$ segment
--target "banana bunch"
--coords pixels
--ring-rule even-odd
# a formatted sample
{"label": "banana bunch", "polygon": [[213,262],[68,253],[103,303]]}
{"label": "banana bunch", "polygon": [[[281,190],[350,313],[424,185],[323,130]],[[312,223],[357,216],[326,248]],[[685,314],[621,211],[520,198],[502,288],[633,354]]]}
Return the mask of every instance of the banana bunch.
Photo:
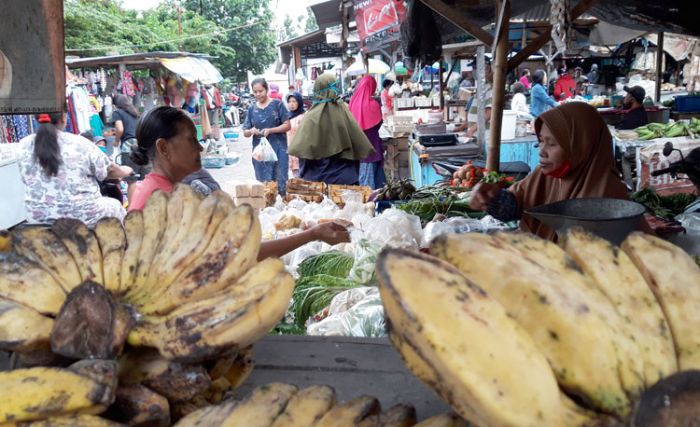
{"label": "banana bunch", "polygon": [[559,246],[528,234],[515,233],[448,235],[436,239],[431,246],[432,256],[396,249],[385,250],[378,259],[377,267],[379,286],[387,318],[390,339],[411,371],[449,403],[459,415],[481,427],[584,426],[628,420],[642,392],[679,370],[700,369],[700,335],[695,307],[700,306],[700,269],[685,251],[665,241],[642,233],[631,234],[620,248],[581,230],[570,230]]}
{"label": "banana bunch", "polygon": [[[202,199],[186,185],[178,185],[171,194],[155,192],[142,211],[129,212],[123,224],[115,219],[101,219],[92,230],[78,220],[60,219],[52,227],[27,227],[0,236],[0,350],[16,352],[25,367],[50,364],[64,360],[112,360],[119,366],[111,402],[98,401],[87,413],[81,407],[98,398],[95,393],[88,393],[75,406],[61,387],[89,388],[89,382],[68,375],[53,388],[42,383],[44,374],[58,376],[51,368],[32,374],[14,371],[24,388],[46,398],[58,411],[24,411],[0,412],[0,423],[88,413],[114,412],[114,420],[136,425],[139,417],[169,426],[171,412],[180,417],[202,406],[220,401],[246,378],[252,368],[250,345],[266,334],[283,316],[291,299],[294,282],[279,259],[257,260],[261,242],[260,224],[251,206],[235,207],[230,197],[221,191]],[[35,398],[25,396],[16,403],[31,408]],[[0,389],[13,390],[3,382],[12,378],[0,376]],[[131,412],[137,421],[119,416]]]}
{"label": "banana bunch", "polygon": [[342,403],[337,403],[334,389],[328,386],[312,386],[299,390],[296,386],[282,383],[272,383],[256,389],[248,396],[239,401],[229,400],[215,406],[204,407],[190,414],[174,425],[178,427],[193,427],[197,426],[220,427],[413,427],[469,427],[462,418],[453,414],[441,414],[417,423],[415,410],[411,405],[398,404],[383,412],[377,398],[369,396],[361,396]]}
{"label": "banana bunch", "polygon": [[672,138],[670,137],[690,136],[694,138],[698,135],[700,135],[700,120],[693,118],[689,124],[678,121],[673,123],[664,124],[660,123],[650,123],[644,126],[635,129],[635,131],[639,137],[640,140],[647,140],[665,137]]}

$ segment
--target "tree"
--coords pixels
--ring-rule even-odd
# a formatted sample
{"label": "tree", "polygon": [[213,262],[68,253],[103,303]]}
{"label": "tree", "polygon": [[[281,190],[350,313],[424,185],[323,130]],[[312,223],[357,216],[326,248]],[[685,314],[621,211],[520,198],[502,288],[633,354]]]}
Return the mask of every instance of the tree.
{"label": "tree", "polygon": [[307,7],[307,16],[304,29],[305,33],[308,33],[313,32],[319,29],[315,16],[312,11],[310,7]]}
{"label": "tree", "polygon": [[184,5],[187,10],[200,14],[205,18],[216,23],[226,31],[222,45],[228,49],[213,60],[225,76],[235,81],[246,81],[248,71],[258,74],[263,73],[266,68],[275,61],[276,55],[275,45],[276,33],[272,28],[272,13],[269,7],[269,0],[210,0],[203,2],[196,0],[185,0]]}
{"label": "tree", "polygon": [[289,15],[285,15],[284,21],[282,25],[278,30],[277,39],[277,43],[293,39],[299,36],[298,27],[298,21],[296,25]]}

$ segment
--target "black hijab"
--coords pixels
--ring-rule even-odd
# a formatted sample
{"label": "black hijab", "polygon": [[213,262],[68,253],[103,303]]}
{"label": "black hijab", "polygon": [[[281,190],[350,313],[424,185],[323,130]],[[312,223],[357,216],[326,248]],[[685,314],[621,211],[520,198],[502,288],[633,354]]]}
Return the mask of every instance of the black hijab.
{"label": "black hijab", "polygon": [[305,113],[304,106],[303,98],[301,94],[297,92],[293,92],[288,94],[286,98],[287,102],[288,102],[290,97],[294,97],[298,104],[298,108],[296,110],[292,111],[290,109],[290,119],[292,119],[304,113]]}

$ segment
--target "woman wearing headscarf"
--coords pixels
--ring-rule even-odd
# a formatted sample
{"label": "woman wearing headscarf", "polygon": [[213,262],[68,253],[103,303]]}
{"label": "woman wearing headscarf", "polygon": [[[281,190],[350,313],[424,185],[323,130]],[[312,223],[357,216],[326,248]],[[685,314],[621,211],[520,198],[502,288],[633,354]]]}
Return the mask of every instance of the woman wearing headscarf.
{"label": "woman wearing headscarf", "polygon": [[314,83],[314,104],[307,112],[295,136],[295,142],[288,152],[300,159],[300,177],[306,180],[323,182],[330,184],[357,185],[359,181],[359,162],[369,156],[373,151],[372,146],[345,103],[340,98],[340,92],[335,75],[323,74]]}
{"label": "woman wearing headscarf", "polygon": [[372,145],[375,152],[360,162],[359,179],[360,185],[367,186],[375,189],[383,187],[386,180],[383,168],[383,156],[382,143],[379,134],[379,130],[382,124],[382,117],[381,106],[373,97],[377,87],[376,79],[366,74],[360,81],[349,103],[349,108],[358,123]]}
{"label": "woman wearing headscarf", "polygon": [[[287,138],[289,147],[293,144],[293,140],[296,133],[299,128],[304,117],[305,112],[303,98],[299,92],[291,92],[286,96],[287,108],[290,113],[290,129],[287,133]],[[299,177],[299,159],[294,156],[289,156],[289,169],[294,177]]]}
{"label": "woman wearing headscarf", "polygon": [[596,109],[585,103],[574,102],[566,104],[543,113],[535,120],[535,130],[539,140],[540,160],[539,166],[527,177],[506,190],[492,184],[481,184],[474,189],[471,202],[473,208],[486,211],[493,216],[503,221],[520,219],[520,229],[550,240],[556,240],[555,231],[536,220],[527,216],[520,217],[524,211],[533,207],[570,199],[598,197],[628,199],[628,192],[615,166],[610,132]]}

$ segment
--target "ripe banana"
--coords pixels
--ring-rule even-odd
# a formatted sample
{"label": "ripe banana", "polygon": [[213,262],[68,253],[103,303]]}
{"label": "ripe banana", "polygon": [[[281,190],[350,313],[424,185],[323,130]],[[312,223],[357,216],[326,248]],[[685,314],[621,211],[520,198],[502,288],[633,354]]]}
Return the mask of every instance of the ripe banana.
{"label": "ripe banana", "polygon": [[622,243],[622,248],[642,274],[658,301],[670,326],[680,370],[700,369],[700,334],[697,327],[700,302],[700,268],[684,250],[664,240],[642,233],[633,233]]}
{"label": "ripe banana", "polygon": [[222,221],[208,247],[195,264],[183,272],[179,278],[168,287],[165,293],[148,304],[144,304],[141,308],[143,314],[166,314],[181,305],[183,301],[205,298],[219,291],[234,282],[256,263],[261,241],[261,230],[259,222],[252,207],[245,205],[237,208]]}
{"label": "ripe banana", "polygon": [[381,415],[380,420],[380,427],[413,427],[416,423],[416,412],[414,407],[409,405],[397,404]]}
{"label": "ripe banana", "polygon": [[188,230],[185,235],[179,235],[180,240],[174,252],[170,252],[159,269],[158,280],[151,283],[148,287],[133,290],[126,295],[126,299],[137,306],[158,300],[162,294],[166,292],[169,286],[174,283],[181,272],[191,264],[195,263],[208,246],[219,224],[224,218],[224,213],[222,209],[218,208],[220,197],[215,194],[205,199],[199,204],[196,216],[191,224],[182,224],[182,228]]}
{"label": "ripe banana", "polygon": [[[461,415],[471,418],[478,425],[501,426],[572,426],[581,425],[590,420],[587,416],[577,413],[559,391],[554,375],[545,358],[525,331],[507,315],[503,307],[454,268],[435,258],[403,250],[386,250],[380,256],[377,263],[378,280],[387,318],[390,323],[390,334],[400,332],[411,341],[422,360],[429,362],[441,385],[438,391]],[[416,282],[426,285],[417,287]]]}
{"label": "ripe banana", "polygon": [[626,319],[617,312],[614,306],[603,292],[595,285],[595,281],[585,275],[563,249],[552,242],[538,237],[529,233],[497,233],[494,237],[505,244],[513,247],[520,252],[523,258],[557,276],[560,282],[567,283],[566,289],[570,292],[571,296],[586,304],[591,314],[599,316],[601,325],[606,325],[610,332],[607,343],[614,349],[617,360],[617,370],[620,383],[623,389],[633,400],[641,394],[645,386],[643,358],[639,356],[642,350],[639,344],[639,338],[634,334],[638,331],[632,327],[630,319]]}
{"label": "ripe banana", "polygon": [[54,322],[51,318],[42,315],[38,312],[26,306],[4,299],[0,299],[0,350],[4,351],[23,352],[28,352],[40,348],[48,348],[50,335]]}
{"label": "ripe banana", "polygon": [[[75,415],[71,416],[53,417],[39,421],[27,422],[22,422],[21,427],[124,427],[124,424],[120,424],[94,415]],[[9,424],[9,426],[14,425],[20,426],[17,424]],[[4,427],[7,424],[3,424]]]}
{"label": "ripe banana", "polygon": [[76,263],[71,254],[61,240],[48,228],[37,226],[30,226],[12,232],[12,242],[14,251],[19,255],[37,263],[46,270],[65,291],[69,292],[81,283],[81,276]]}
{"label": "ripe banana", "polygon": [[40,367],[42,368],[21,369],[4,372],[0,372],[0,403],[0,423],[39,420],[50,417],[72,414],[96,414],[101,412],[112,403],[115,391],[92,379],[66,369]]}
{"label": "ripe banana", "polygon": [[56,315],[60,310],[63,303],[66,298],[66,294],[61,286],[53,279],[51,275],[38,264],[14,253],[0,253],[0,297],[23,305],[43,314]]}
{"label": "ripe banana", "polygon": [[141,248],[144,236],[144,219],[142,211],[131,211],[125,216],[124,225],[127,245],[122,260],[120,278],[120,293],[125,294],[133,288]]}
{"label": "ripe banana", "polygon": [[605,240],[582,230],[570,230],[565,236],[562,244],[565,250],[591,279],[615,307],[621,317],[626,320],[624,325],[627,329],[627,334],[634,337],[639,347],[638,357],[643,363],[645,386],[648,388],[660,380],[676,372],[678,368],[673,341],[669,325],[655,297],[639,271],[625,253]]}
{"label": "ripe banana", "polygon": [[[472,282],[483,289],[504,306],[510,316],[529,333],[539,349],[547,358],[561,386],[570,393],[580,395],[595,407],[606,412],[624,415],[629,412],[631,404],[623,388],[618,372],[618,350],[614,343],[615,337],[600,312],[601,300],[581,283],[582,276],[573,263],[563,270],[552,270],[530,259],[534,254],[520,250],[493,236],[475,233],[464,235],[443,236],[436,239],[431,248],[432,253],[454,265]],[[591,358],[589,353],[580,349],[596,348],[596,358]]]}
{"label": "ripe banana", "polygon": [[471,425],[456,414],[441,414],[427,419],[415,425],[414,427],[468,427]]}
{"label": "ripe banana", "polygon": [[62,241],[73,256],[81,275],[81,282],[91,280],[100,284],[104,284],[102,269],[102,256],[99,244],[95,236],[84,223],[76,219],[64,218],[60,218],[52,225],[51,229]]}
{"label": "ripe banana", "polygon": [[[135,346],[149,346],[157,348],[163,357],[183,362],[192,362],[214,358],[224,350],[233,351],[246,347],[273,328],[286,312],[293,290],[294,280],[283,268],[280,260],[272,260],[268,262],[262,262],[248,272],[241,280],[251,284],[249,288],[231,290],[227,288],[211,297],[184,306],[163,317],[144,317],[141,324],[134,328],[129,335],[128,342]],[[269,281],[270,271],[281,269],[273,279]]]}
{"label": "ripe banana", "polygon": [[151,426],[155,427],[171,425],[170,418],[170,407],[167,399],[147,387],[139,385],[120,386],[116,393],[115,401],[103,416],[129,426]]}
{"label": "ripe banana", "polygon": [[8,252],[13,249],[12,248],[11,236],[8,230],[0,230],[0,252]]}
{"label": "ripe banana", "polygon": [[327,427],[353,427],[361,423],[368,418],[373,422],[376,416],[377,421],[381,408],[379,402],[376,398],[369,396],[361,396],[343,403],[336,405],[332,408],[320,419],[316,425]]}
{"label": "ripe banana", "polygon": [[222,427],[269,427],[274,420],[282,411],[291,397],[298,391],[297,387],[292,385],[280,383],[272,383],[260,387],[253,391],[249,397],[234,407],[227,417],[220,425]]}
{"label": "ripe banana", "polygon": [[104,282],[104,287],[115,295],[119,295],[121,288],[121,266],[127,244],[126,237],[126,233],[120,221],[115,218],[104,218],[97,222],[94,229],[95,236],[97,237],[102,255],[102,262]]}
{"label": "ripe banana", "polygon": [[144,289],[148,289],[153,284],[147,282],[150,269],[161,239],[165,231],[165,225],[167,221],[167,206],[169,198],[168,192],[160,191],[156,191],[149,198],[143,210],[143,238],[140,249],[134,277],[134,281],[130,292],[134,293]]}
{"label": "ripe banana", "polygon": [[192,412],[178,421],[175,425],[175,427],[221,427],[230,414],[239,403],[238,401],[230,400],[215,406],[208,406]]}
{"label": "ripe banana", "polygon": [[283,412],[276,418],[270,427],[313,427],[335,404],[335,393],[334,389],[328,386],[312,386],[301,390],[294,395],[287,404]]}

